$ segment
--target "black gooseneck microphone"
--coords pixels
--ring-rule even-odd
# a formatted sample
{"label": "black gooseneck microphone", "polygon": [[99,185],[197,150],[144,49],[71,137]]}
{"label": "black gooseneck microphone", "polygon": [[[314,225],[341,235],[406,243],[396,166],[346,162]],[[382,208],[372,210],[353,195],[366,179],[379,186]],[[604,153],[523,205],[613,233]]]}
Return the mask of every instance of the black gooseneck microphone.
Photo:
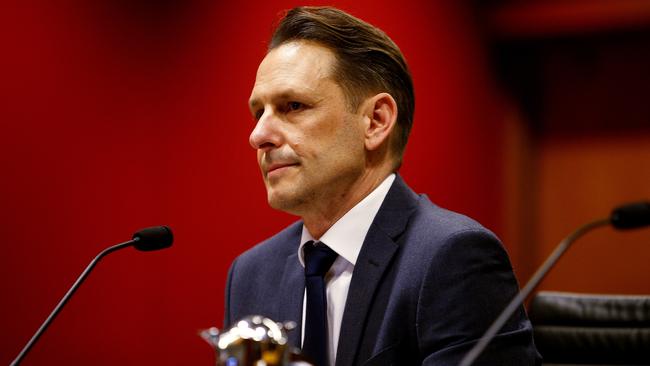
{"label": "black gooseneck microphone", "polygon": [[11,366],[19,365],[32,347],[37,341],[60,311],[87,277],[96,264],[106,255],[113,252],[127,247],[132,246],[141,251],[152,251],[166,248],[171,246],[173,241],[173,235],[171,229],[166,226],[157,226],[143,229],[133,234],[132,239],[126,242],[109,247],[100,252],[90,263],[47,318],[11,364]]}
{"label": "black gooseneck microphone", "polygon": [[559,259],[573,243],[577,239],[587,232],[595,228],[610,224],[617,229],[630,229],[639,228],[650,225],[650,202],[639,202],[621,206],[613,210],[610,217],[596,220],[588,223],[580,227],[560,242],[551,254],[533,275],[524,287],[510,302],[470,351],[465,356],[459,365],[462,366],[470,366],[480,355],[498,332],[530,294],[538,285]]}

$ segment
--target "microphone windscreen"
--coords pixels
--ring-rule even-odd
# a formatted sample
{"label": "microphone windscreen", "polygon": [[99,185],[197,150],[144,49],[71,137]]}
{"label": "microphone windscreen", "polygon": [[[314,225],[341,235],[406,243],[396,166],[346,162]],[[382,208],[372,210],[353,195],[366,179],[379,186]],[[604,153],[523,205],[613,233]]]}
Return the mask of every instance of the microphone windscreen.
{"label": "microphone windscreen", "polygon": [[650,202],[640,202],[636,203],[628,204],[617,208],[612,211],[611,218],[611,222],[614,227],[618,229],[628,229],[637,228],[650,225]]}
{"label": "microphone windscreen", "polygon": [[152,251],[166,248],[171,246],[173,241],[173,235],[171,229],[167,226],[156,226],[143,229],[140,230],[133,235],[133,239],[135,240],[134,247],[139,250],[144,251]]}

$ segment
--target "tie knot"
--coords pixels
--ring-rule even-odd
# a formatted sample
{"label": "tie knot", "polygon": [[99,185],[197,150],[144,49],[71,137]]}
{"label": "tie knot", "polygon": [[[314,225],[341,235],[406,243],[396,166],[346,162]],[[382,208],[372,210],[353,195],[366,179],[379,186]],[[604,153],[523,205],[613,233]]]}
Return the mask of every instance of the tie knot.
{"label": "tie knot", "polygon": [[337,253],[327,246],[323,244],[317,245],[312,241],[305,244],[303,248],[305,261],[305,276],[324,276],[338,256]]}

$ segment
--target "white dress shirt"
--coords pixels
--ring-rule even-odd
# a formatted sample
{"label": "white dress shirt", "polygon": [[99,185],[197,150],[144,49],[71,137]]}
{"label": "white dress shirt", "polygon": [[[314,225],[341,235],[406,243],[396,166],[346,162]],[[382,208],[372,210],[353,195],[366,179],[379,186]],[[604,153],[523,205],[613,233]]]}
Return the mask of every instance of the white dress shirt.
{"label": "white dress shirt", "polygon": [[[298,252],[299,262],[304,268],[304,256],[302,248],[309,241],[322,242],[332,249],[339,255],[325,277],[327,301],[328,325],[328,335],[329,365],[334,366],[342,319],[348,292],[355,264],[368,231],[395,178],[395,174],[391,174],[374,190],[336,222],[323,234],[319,240],[315,240],[303,224],[301,242]],[[303,303],[302,328],[302,337],[304,341],[306,307],[306,291]]]}

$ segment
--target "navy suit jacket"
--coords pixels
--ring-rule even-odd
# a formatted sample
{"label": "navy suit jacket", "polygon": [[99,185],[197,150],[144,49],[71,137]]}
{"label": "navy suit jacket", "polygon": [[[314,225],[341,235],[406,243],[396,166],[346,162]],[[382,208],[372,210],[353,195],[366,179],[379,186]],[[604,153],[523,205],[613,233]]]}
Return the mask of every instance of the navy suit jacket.
{"label": "navy suit jacket", "polygon": [[[493,234],[469,218],[443,209],[431,203],[425,195],[417,195],[397,176],[367,234],[353,272],[341,326],[335,366],[373,365],[457,365],[519,289],[505,250]],[[233,263],[229,271],[226,292],[225,328],[245,316],[259,314],[277,321],[293,320],[299,326],[289,334],[289,342],[299,347],[304,287],[304,270],[299,262],[297,253],[301,236],[302,222],[296,222],[279,233],[242,254]],[[531,326],[522,307],[504,327],[475,365],[539,365],[539,357],[533,342]]]}

